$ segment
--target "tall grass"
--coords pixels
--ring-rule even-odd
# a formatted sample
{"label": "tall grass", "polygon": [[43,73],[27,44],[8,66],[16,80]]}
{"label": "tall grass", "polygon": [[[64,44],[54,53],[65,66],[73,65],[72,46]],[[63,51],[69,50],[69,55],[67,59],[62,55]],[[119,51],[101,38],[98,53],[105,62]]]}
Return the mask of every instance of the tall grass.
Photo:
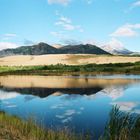
{"label": "tall grass", "polygon": [[23,121],[18,118],[14,116],[15,117],[6,114],[2,112],[0,114],[0,140],[2,139],[5,140],[90,140],[90,139],[89,135],[83,135],[85,136],[78,134],[80,135],[75,135],[75,134],[66,129],[54,131],[50,129],[45,129],[42,127],[37,126],[32,119],[30,119],[27,121]]}
{"label": "tall grass", "polygon": [[118,106],[114,107],[110,113],[110,119],[106,126],[103,136],[101,136],[100,140],[140,140],[140,117],[139,115],[127,113],[120,111],[118,107],[116,107]]}

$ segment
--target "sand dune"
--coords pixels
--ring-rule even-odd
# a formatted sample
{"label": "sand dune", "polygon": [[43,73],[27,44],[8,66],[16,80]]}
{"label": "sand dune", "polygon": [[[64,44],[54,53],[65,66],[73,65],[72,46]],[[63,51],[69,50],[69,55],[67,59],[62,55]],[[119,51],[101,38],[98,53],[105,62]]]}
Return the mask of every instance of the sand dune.
{"label": "sand dune", "polygon": [[11,56],[0,58],[0,66],[8,65],[9,66],[21,66],[38,65],[45,65],[58,64],[58,63],[70,65],[84,64],[97,63],[95,64],[119,63],[133,62],[137,62],[140,61],[140,57],[133,57],[115,56],[105,56],[98,55],[100,56],[95,55],[81,54],[59,54],[55,55],[43,55],[35,56],[25,55]]}

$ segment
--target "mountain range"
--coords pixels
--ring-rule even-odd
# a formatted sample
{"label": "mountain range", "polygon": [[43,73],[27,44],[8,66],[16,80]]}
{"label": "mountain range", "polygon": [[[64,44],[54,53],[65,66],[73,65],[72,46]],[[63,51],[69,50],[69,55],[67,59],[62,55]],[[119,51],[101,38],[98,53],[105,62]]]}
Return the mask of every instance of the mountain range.
{"label": "mountain range", "polygon": [[1,57],[5,56],[20,55],[36,55],[53,54],[88,54],[105,55],[105,54],[108,55],[112,54],[123,55],[127,55],[132,54],[132,52],[124,48],[114,48],[108,45],[100,47],[96,46],[97,45],[85,44],[73,45],[69,45],[58,47],[52,46],[46,43],[41,42],[41,43],[34,45],[26,46],[22,46],[17,48],[9,49],[5,49],[0,51],[0,55]]}
{"label": "mountain range", "polygon": [[0,56],[4,56],[19,55],[35,55],[52,54],[96,54],[100,55],[105,54],[109,54],[111,53],[107,52],[104,50],[94,45],[87,44],[85,45],[82,44],[78,45],[71,45],[63,46],[59,48],[56,48],[52,46],[42,42],[43,43],[36,44],[38,45],[26,46],[22,46],[17,48],[11,49],[7,49],[0,51]]}
{"label": "mountain range", "polygon": [[123,47],[113,47],[109,45],[105,45],[101,47],[102,49],[112,54],[117,55],[129,55],[133,53],[133,52]]}

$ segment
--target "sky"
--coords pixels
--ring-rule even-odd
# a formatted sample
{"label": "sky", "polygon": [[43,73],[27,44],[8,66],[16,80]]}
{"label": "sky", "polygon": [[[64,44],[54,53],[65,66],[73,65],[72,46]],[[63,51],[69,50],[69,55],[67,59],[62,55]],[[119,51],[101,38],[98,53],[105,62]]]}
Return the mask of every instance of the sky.
{"label": "sky", "polygon": [[98,45],[98,46],[109,45],[113,47],[124,47],[130,50],[135,51],[140,51],[140,0],[0,0],[0,50],[7,48],[13,48],[24,45],[28,45],[35,44],[41,42],[45,42],[49,44],[71,44],[88,43]]}

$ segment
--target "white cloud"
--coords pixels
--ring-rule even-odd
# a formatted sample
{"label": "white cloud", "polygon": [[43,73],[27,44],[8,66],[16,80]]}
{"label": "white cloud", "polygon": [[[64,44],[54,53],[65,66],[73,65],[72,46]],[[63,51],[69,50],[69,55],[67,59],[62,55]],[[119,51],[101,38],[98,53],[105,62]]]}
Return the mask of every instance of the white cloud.
{"label": "white cloud", "polygon": [[140,24],[126,24],[127,27],[130,28],[136,29],[140,29]]}
{"label": "white cloud", "polygon": [[60,19],[61,21],[67,23],[71,23],[71,19],[67,18],[68,17],[61,16]]}
{"label": "white cloud", "polygon": [[17,44],[9,42],[0,42],[0,50],[6,49],[9,48],[17,48],[19,46]]}
{"label": "white cloud", "polygon": [[48,3],[51,4],[55,4],[68,5],[70,1],[71,0],[48,0]]}
{"label": "white cloud", "polygon": [[137,1],[132,4],[133,7],[140,7],[140,0]]}
{"label": "white cloud", "polygon": [[128,9],[123,12],[128,13],[135,8],[140,7],[140,0],[136,0],[138,1],[133,2]]}
{"label": "white cloud", "polygon": [[138,34],[130,28],[126,27],[122,27],[118,29],[111,35],[117,37],[123,36],[125,37],[128,36],[126,37],[135,36]]}
{"label": "white cloud", "polygon": [[[48,0],[48,3],[51,4],[60,4],[65,6],[69,4],[71,1],[72,0]],[[92,4],[93,0],[83,0],[88,4]]]}
{"label": "white cloud", "polygon": [[68,17],[61,16],[55,24],[55,25],[63,27],[65,30],[74,30],[74,27],[71,22],[71,19],[67,18]]}
{"label": "white cloud", "polygon": [[123,26],[118,28],[115,32],[111,34],[111,36],[116,37],[130,37],[137,36],[138,32],[137,34],[136,29],[140,29],[140,24],[127,24],[123,25]]}
{"label": "white cloud", "polygon": [[122,42],[117,39],[113,38],[109,41],[108,45],[114,48],[119,48],[117,49],[122,48],[124,47],[124,46]]}
{"label": "white cloud", "polygon": [[[65,30],[71,31],[76,30],[80,31],[78,32],[83,32],[84,31],[80,25],[74,25],[72,24],[72,20],[69,18],[63,16],[59,14],[60,16],[58,20],[55,24],[56,26],[60,26],[61,27]],[[57,14],[58,14],[58,13],[57,12]]]}
{"label": "white cloud", "polygon": [[10,37],[16,37],[18,35],[14,34],[8,33],[3,36]]}

